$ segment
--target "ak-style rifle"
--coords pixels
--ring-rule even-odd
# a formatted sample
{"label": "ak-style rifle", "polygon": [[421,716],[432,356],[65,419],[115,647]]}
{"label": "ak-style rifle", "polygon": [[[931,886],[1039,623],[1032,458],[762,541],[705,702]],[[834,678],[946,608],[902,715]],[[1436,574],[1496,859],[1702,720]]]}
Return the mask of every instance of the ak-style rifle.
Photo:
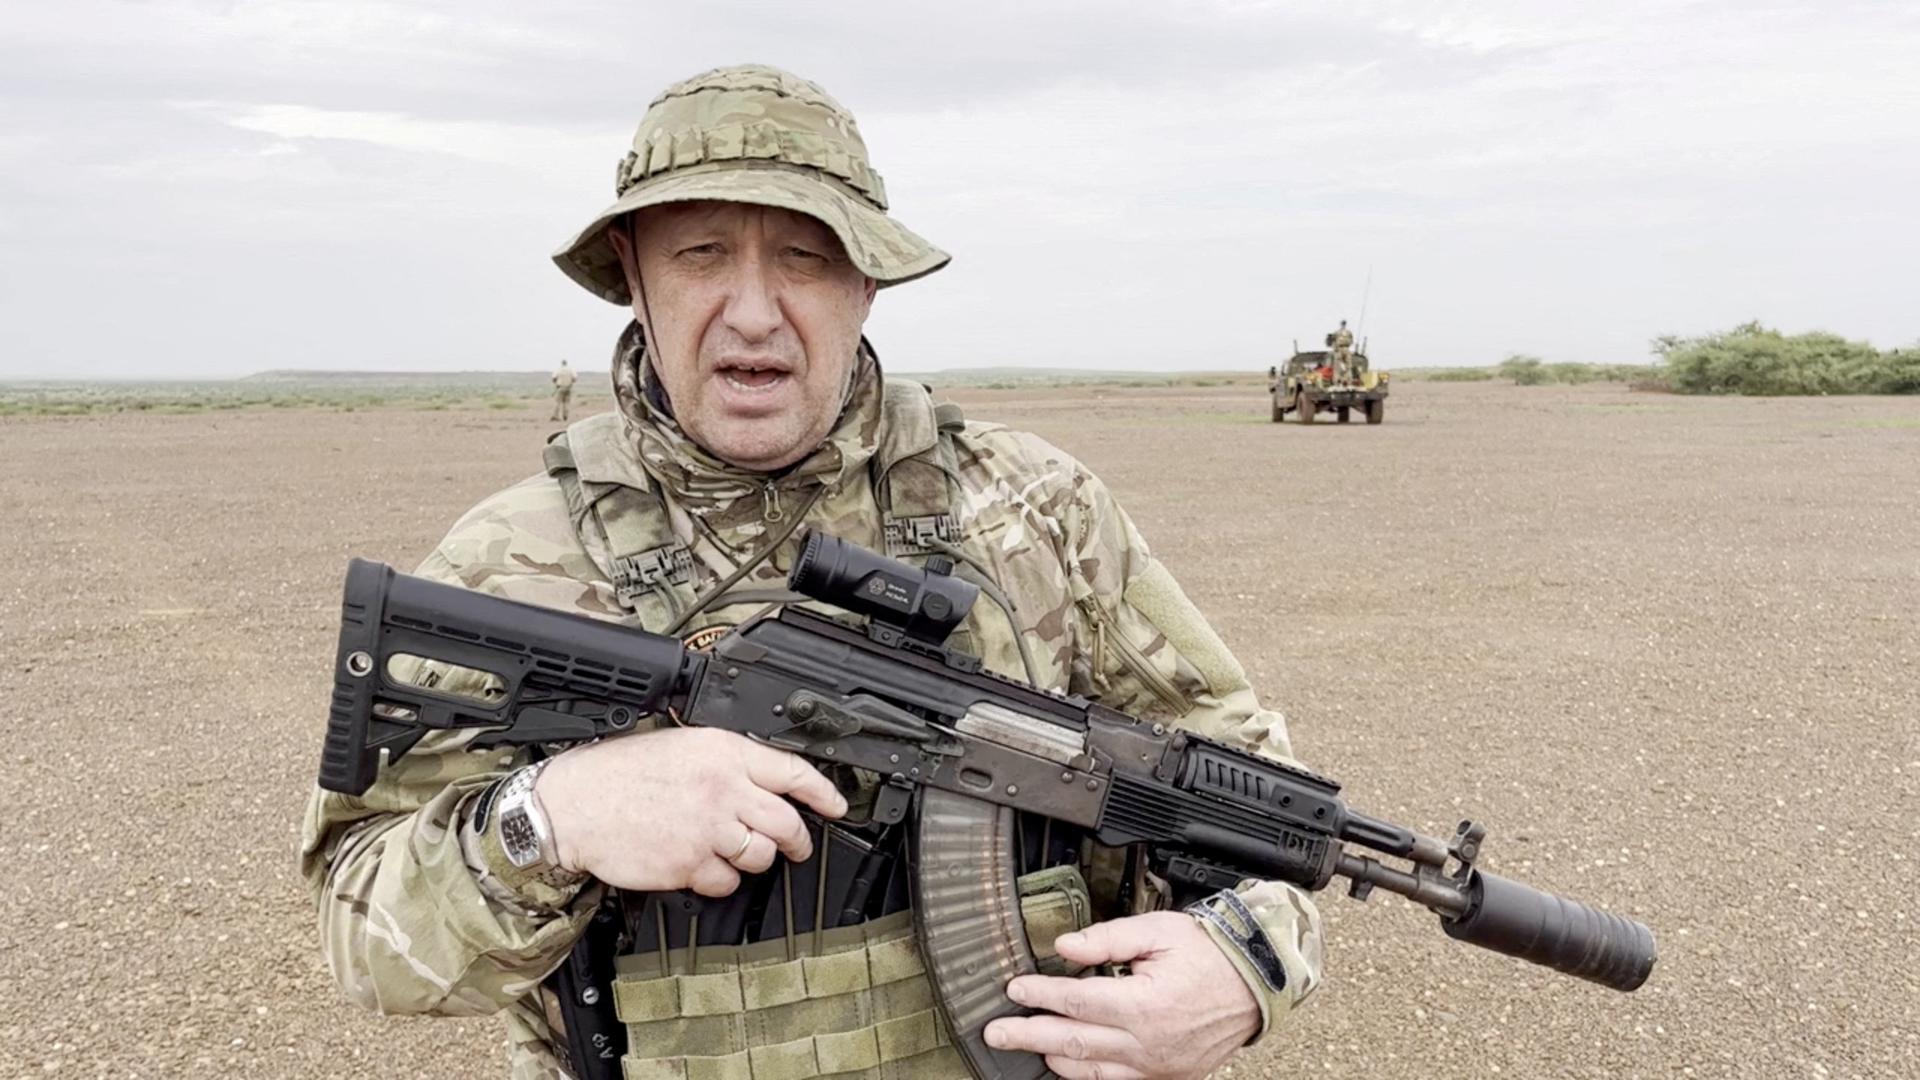
{"label": "ak-style rifle", "polygon": [[[1639,988],[1655,965],[1655,941],[1646,926],[1487,872],[1478,865],[1484,829],[1467,821],[1445,842],[1354,811],[1329,779],[1170,726],[1003,678],[946,643],[979,594],[939,556],[917,569],[816,531],[808,537],[788,579],[792,590],[865,619],[850,622],[794,606],[767,611],[730,632],[704,654],[670,637],[423,580],[362,559],[349,566],[320,785],[356,795],[430,730],[472,730],[471,749],[584,743],[646,729],[653,719],[725,729],[820,762],[867,769],[881,779],[868,823],[872,828],[908,827],[917,932],[934,992],[955,1044],[980,1078],[1050,1076],[1040,1057],[988,1047],[982,1031],[992,1018],[1023,1013],[1003,992],[1010,979],[1037,970],[1017,905],[1015,881],[1015,815],[1026,812],[1082,829],[1102,845],[1143,845],[1154,871],[1186,892],[1205,892],[1259,877],[1319,891],[1341,876],[1357,899],[1379,887],[1437,912],[1447,936],[1622,991]],[[491,691],[477,696],[439,692],[402,677],[414,657],[488,673]],[[1397,868],[1361,850],[1408,861]]]}

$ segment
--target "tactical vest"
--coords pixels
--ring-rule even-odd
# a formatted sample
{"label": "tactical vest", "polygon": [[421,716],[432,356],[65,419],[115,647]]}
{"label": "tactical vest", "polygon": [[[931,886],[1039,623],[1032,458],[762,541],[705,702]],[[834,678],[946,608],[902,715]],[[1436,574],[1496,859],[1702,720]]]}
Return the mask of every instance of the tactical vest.
{"label": "tactical vest", "polygon": [[[793,1080],[818,1076],[899,1079],[969,1076],[946,1036],[913,932],[902,828],[877,843],[867,836],[814,824],[815,857],[745,877],[737,893],[719,900],[675,895],[616,894],[547,988],[567,1034],[562,1049],[576,1077],[651,1080]],[[563,490],[575,530],[606,550],[618,602],[641,627],[658,633],[686,630],[699,587],[694,555],[675,534],[664,498],[638,461],[618,413],[602,413],[575,423],[548,443],[544,465]],[[955,434],[965,425],[958,406],[938,403],[918,384],[887,382],[883,440],[867,466],[889,556],[919,562],[935,552],[932,541],[963,547]],[[1053,967],[1052,939],[1092,922],[1092,904],[1078,868],[1079,837],[1025,829],[1019,858],[1037,870],[1021,878],[1022,910],[1038,954]],[[761,588],[734,588],[707,607],[798,599]],[[788,521],[769,521],[769,536],[785,544]]]}

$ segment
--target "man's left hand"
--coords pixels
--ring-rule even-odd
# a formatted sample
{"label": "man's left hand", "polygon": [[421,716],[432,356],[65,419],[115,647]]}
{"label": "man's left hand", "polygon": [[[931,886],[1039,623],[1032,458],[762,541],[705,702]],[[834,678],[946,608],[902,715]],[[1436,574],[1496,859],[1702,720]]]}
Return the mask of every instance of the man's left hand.
{"label": "man's left hand", "polygon": [[1045,1055],[1049,1068],[1066,1080],[1150,1080],[1205,1077],[1252,1037],[1261,1023],[1260,1007],[1237,970],[1193,916],[1171,912],[1157,912],[1101,923],[1055,941],[1061,956],[1078,964],[1130,963],[1130,976],[1065,978],[1033,975],[1012,979],[1007,991],[1013,1002],[1044,1011],[1040,1015],[999,1019],[987,1025],[987,1043],[996,1048],[1025,1050]]}

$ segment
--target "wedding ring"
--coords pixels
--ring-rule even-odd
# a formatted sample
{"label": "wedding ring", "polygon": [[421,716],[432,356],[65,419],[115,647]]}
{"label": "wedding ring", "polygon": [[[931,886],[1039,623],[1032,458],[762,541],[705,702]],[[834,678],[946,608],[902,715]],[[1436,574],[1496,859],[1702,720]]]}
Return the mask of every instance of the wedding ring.
{"label": "wedding ring", "polygon": [[738,849],[727,858],[727,862],[737,862],[750,848],[756,835],[752,829],[748,828],[741,844]]}

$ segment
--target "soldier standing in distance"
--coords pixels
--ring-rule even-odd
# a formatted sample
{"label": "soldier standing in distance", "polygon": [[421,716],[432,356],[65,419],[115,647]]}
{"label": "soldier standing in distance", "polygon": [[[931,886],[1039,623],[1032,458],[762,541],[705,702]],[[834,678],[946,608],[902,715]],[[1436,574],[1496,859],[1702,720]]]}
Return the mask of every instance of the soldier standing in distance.
{"label": "soldier standing in distance", "polygon": [[[554,257],[573,281],[633,313],[612,358],[616,409],[576,422],[547,446],[544,471],[487,499],[462,518],[418,570],[423,577],[701,641],[757,611],[784,582],[804,524],[913,560],[946,553],[967,577],[997,583],[1008,605],[979,604],[957,634],[989,669],[1288,758],[1285,718],[1261,707],[1243,672],[1097,476],[1037,436],[964,419],[913,382],[888,380],[861,330],[877,292],[938,271],[950,257],[894,220],[853,116],[815,84],[771,67],[719,68],[671,87],[651,103],[617,176],[616,199]],[[903,853],[856,843],[834,821],[874,793],[871,778],[823,775],[801,758],[727,732],[666,725],[538,759],[526,752],[467,753],[468,732],[431,733],[356,799],[316,790],[304,825],[302,867],[319,910],[324,954],[345,994],[380,1013],[507,1014],[514,1077],[643,1075],[964,1077],[915,952]],[[1061,1076],[1200,1077],[1268,1030],[1318,988],[1323,947],[1319,916],[1309,895],[1284,883],[1246,881],[1181,911],[1120,911],[1065,829],[1027,839],[1021,903],[1036,950],[1081,968],[1128,961],[1134,978],[1023,976],[1007,992],[1035,1015],[997,1020],[985,1035],[993,1046],[1041,1053]],[[618,911],[613,984],[562,999],[543,978],[598,944],[603,904]],[[837,925],[853,872],[875,850],[894,862],[849,925]],[[596,1003],[615,1012],[608,1043],[590,1037]],[[692,917],[675,901],[675,889],[713,898]],[[1092,897],[1094,923],[1073,916],[1069,895]],[[420,674],[456,691],[459,671]]]}
{"label": "soldier standing in distance", "polygon": [[564,358],[551,377],[554,396],[554,408],[550,420],[566,422],[569,418],[571,394],[578,377]]}
{"label": "soldier standing in distance", "polygon": [[1342,319],[1337,330],[1329,336],[1329,343],[1332,347],[1335,376],[1339,381],[1349,381],[1352,373],[1351,357],[1354,338],[1347,326],[1347,321]]}

